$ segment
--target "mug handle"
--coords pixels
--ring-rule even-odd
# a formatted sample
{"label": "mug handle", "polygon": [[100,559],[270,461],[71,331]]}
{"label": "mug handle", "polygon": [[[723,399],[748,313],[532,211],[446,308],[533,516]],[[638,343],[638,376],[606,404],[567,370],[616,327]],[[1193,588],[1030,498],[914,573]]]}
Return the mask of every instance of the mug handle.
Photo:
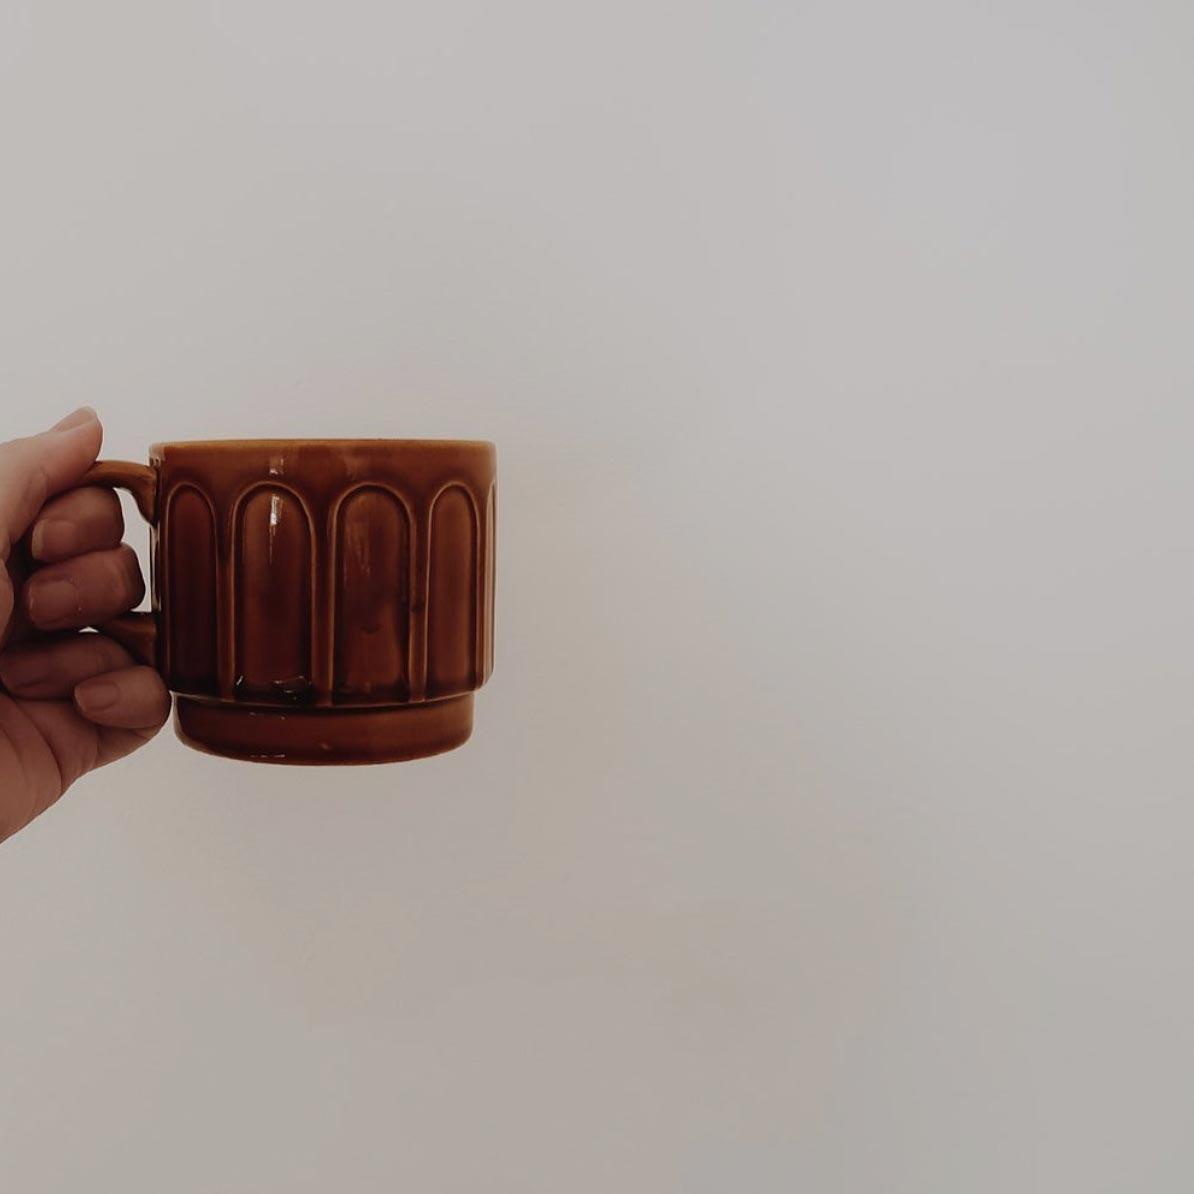
{"label": "mug handle", "polygon": [[[89,469],[80,483],[81,486],[99,486],[129,491],[147,524],[157,526],[158,474],[154,467],[139,463],[113,460],[98,462]],[[96,628],[126,648],[137,661],[159,669],[157,616],[153,612],[134,611],[113,619]]]}

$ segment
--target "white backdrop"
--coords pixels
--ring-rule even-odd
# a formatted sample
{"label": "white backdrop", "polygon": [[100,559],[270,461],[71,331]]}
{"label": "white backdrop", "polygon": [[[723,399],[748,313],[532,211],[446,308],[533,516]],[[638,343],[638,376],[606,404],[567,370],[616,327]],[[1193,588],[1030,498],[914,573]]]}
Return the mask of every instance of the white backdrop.
{"label": "white backdrop", "polygon": [[593,1192],[1187,1192],[1194,1183],[1194,996],[1192,508],[1194,9],[1175,2],[548,4],[8,1],[0,11],[0,435],[25,433],[88,401],[107,422],[106,456],[142,458],[151,439],[268,435],[468,436],[497,441],[501,492],[497,669],[466,749],[430,762],[344,771],[255,768],[189,753],[166,732],[140,755],[91,777],[0,853],[0,1176],[5,1190],[279,1194],[328,1191]]}

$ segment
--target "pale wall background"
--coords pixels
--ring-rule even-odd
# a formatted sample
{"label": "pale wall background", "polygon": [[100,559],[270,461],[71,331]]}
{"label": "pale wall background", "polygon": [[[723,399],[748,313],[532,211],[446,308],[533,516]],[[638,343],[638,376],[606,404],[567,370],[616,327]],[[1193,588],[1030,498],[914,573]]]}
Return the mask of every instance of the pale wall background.
{"label": "pale wall background", "polygon": [[275,434],[489,436],[500,446],[499,665],[467,749],[423,764],[348,772],[253,768],[191,754],[166,733],[140,756],[85,781],[37,825],[0,849],[0,1179],[5,1190],[279,1194],[408,1190],[462,1192],[1188,1192],[1194,1185],[1194,679],[1192,513],[1194,12],[1186,2],[476,4],[9,2],[0,9],[0,398],[4,433],[25,433],[88,401],[106,418],[108,455],[141,457],[150,439]]}

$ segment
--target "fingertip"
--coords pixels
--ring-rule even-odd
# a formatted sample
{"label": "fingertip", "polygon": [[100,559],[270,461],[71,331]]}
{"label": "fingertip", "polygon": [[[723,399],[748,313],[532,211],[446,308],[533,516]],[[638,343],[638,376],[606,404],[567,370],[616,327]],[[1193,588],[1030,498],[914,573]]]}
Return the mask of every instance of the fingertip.
{"label": "fingertip", "polygon": [[74,689],[75,702],[81,713],[89,717],[111,708],[119,700],[121,691],[118,685],[110,680],[100,677],[81,682]]}
{"label": "fingertip", "polygon": [[99,421],[97,412],[90,406],[84,405],[65,416],[50,428],[50,432],[59,432],[70,431],[88,424]]}
{"label": "fingertip", "polygon": [[99,451],[103,437],[103,427],[97,412],[91,406],[82,406],[63,418],[44,434],[71,446],[72,450],[77,450],[85,444],[88,448],[88,454],[93,462]]}
{"label": "fingertip", "polygon": [[131,666],[80,682],[74,689],[74,702],[81,715],[97,725],[145,731],[156,730],[164,724],[170,713],[170,696],[157,672],[146,666]]}
{"label": "fingertip", "polygon": [[83,486],[58,495],[43,506],[30,532],[30,550],[34,559],[44,563],[55,563],[96,551],[113,549],[120,544],[124,530],[124,521],[119,500],[112,490],[90,486]]}
{"label": "fingertip", "polygon": [[0,488],[0,560],[6,560],[13,544],[22,538],[30,528],[41,508],[50,497],[79,484],[99,454],[103,437],[103,429],[94,411],[89,408],[82,408],[60,421],[61,427],[40,434],[0,443],[0,469],[4,483]]}

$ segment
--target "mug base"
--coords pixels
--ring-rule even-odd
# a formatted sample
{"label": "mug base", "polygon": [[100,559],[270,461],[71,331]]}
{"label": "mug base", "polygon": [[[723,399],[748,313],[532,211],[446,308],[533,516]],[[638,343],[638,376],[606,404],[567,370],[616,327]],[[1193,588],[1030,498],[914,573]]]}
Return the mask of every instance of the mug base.
{"label": "mug base", "polygon": [[307,765],[342,765],[399,762],[442,753],[462,745],[472,732],[474,697],[469,693],[457,697],[409,705],[345,708],[284,709],[228,703],[183,696],[175,698],[174,721],[177,737],[188,746],[206,753],[246,761]]}

